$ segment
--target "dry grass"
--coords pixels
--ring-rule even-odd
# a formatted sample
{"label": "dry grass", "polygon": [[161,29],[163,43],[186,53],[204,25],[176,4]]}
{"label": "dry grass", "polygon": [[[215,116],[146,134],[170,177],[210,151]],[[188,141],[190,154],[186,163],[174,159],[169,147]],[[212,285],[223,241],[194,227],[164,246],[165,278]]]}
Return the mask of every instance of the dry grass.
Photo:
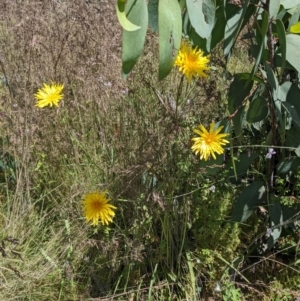
{"label": "dry grass", "polygon": [[[199,212],[199,202],[206,202],[201,210],[216,217],[213,224],[225,229],[221,236],[216,231],[205,235],[207,241],[219,241],[216,251],[222,251],[226,242],[222,237],[232,236],[231,257],[236,249],[238,230],[221,224],[232,204],[230,192],[222,204],[210,195],[211,178],[204,179],[190,150],[191,129],[198,123],[208,124],[212,119],[222,119],[224,112],[224,91],[228,86],[228,80],[215,80],[223,71],[217,63],[210,80],[199,82],[189,99],[189,104],[181,106],[181,117],[176,120],[172,104],[180,78],[175,71],[162,83],[157,83],[157,37],[150,32],[147,37],[143,59],[125,82],[121,76],[121,30],[116,18],[114,2],[106,0],[80,0],[18,1],[2,0],[0,6],[0,76],[3,83],[0,96],[1,137],[0,162],[0,300],[135,300],[147,300],[149,295],[155,300],[187,300],[194,294],[191,282],[200,286],[203,274],[200,267],[192,273],[182,245],[189,244],[194,251],[191,256],[196,262],[198,243],[194,238],[202,232],[190,231],[184,226],[193,220],[191,211]],[[93,229],[83,220],[80,200],[87,191],[108,188],[114,203],[118,208],[115,223],[110,227]],[[65,83],[64,98],[58,109],[36,109],[33,95],[42,84],[52,82]],[[208,282],[214,273],[205,267],[205,278]],[[202,189],[190,196],[191,186]],[[207,227],[198,219],[199,228]]]}
{"label": "dry grass", "polygon": [[[112,116],[105,117],[117,95],[121,95],[128,85],[120,77],[120,30],[118,26],[112,27],[108,24],[116,24],[114,8],[108,1],[95,2],[25,1],[17,2],[1,1],[0,29],[2,78],[7,82],[2,90],[1,105],[2,117],[1,136],[9,139],[3,141],[3,154],[8,153],[17,163],[15,168],[4,170],[5,177],[11,177],[10,182],[2,183],[1,204],[1,228],[0,235],[3,251],[0,272],[1,281],[0,300],[77,300],[82,293],[89,291],[90,276],[87,270],[88,264],[86,254],[91,246],[88,236],[89,229],[84,223],[79,202],[82,195],[90,189],[95,189],[103,184],[107,170],[104,151],[108,143],[103,128],[107,122],[112,123]],[[43,82],[62,82],[66,85],[64,101],[58,110],[40,110],[34,107],[33,95]]]}
{"label": "dry grass", "polygon": [[[133,201],[141,194],[140,178],[150,164],[153,168],[165,164],[167,159],[164,154],[173,136],[174,127],[171,115],[157,98],[155,89],[165,98],[172,91],[171,79],[160,85],[156,81],[155,60],[157,49],[156,40],[151,33],[146,42],[144,63],[138,66],[127,81],[121,79],[121,30],[117,22],[113,3],[106,1],[25,1],[2,1],[0,5],[0,50],[2,87],[1,94],[1,124],[2,154],[8,154],[12,160],[2,171],[4,180],[1,185],[1,227],[0,236],[3,260],[0,267],[1,288],[0,300],[77,300],[83,296],[98,296],[111,292],[112,283],[118,281],[120,266],[130,261],[141,262],[145,256],[145,248],[140,241],[125,236],[121,230],[114,229],[112,235],[104,229],[90,239],[93,230],[84,224],[79,201],[84,193],[96,189],[108,188],[115,199],[128,199],[119,210],[120,227],[125,227],[126,233],[139,225],[125,225],[128,218],[135,220],[140,210],[145,211],[142,204],[136,208]],[[35,108],[33,95],[42,84],[51,81],[65,83],[64,99],[57,110]],[[104,275],[99,276],[97,271],[106,271]],[[135,207],[136,211],[132,217],[131,212]],[[141,75],[145,67],[147,72]]]}

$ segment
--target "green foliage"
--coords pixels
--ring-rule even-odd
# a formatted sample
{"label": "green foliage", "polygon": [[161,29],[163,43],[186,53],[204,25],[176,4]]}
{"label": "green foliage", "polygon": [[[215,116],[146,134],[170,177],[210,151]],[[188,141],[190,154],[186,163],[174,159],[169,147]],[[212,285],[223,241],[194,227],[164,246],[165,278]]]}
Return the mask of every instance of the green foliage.
{"label": "green foliage", "polygon": [[158,0],[149,0],[148,5],[149,23],[150,28],[155,32],[158,33]]}
{"label": "green foliage", "polygon": [[123,28],[128,31],[135,31],[141,28],[141,26],[138,26],[134,24],[129,21],[126,15],[125,6],[125,1],[121,0],[117,2],[117,7],[116,7],[118,19]]}
{"label": "green foliage", "polygon": [[[148,15],[146,1],[139,1],[131,0],[126,3],[126,8],[125,12],[129,15],[127,17],[135,24],[139,24],[140,28],[137,32],[124,29],[123,36],[122,59],[122,71],[124,76],[126,77],[136,63],[138,59],[142,52],[145,40],[148,22]],[[119,1],[124,3],[125,6],[125,1]]]}
{"label": "green foliage", "polygon": [[299,46],[300,48],[300,36],[293,34],[288,34],[286,37],[286,53],[287,59],[292,66],[299,72],[300,71],[300,67],[299,60],[295,59],[300,55]]}
{"label": "green foliage", "polygon": [[256,181],[258,182],[254,182],[245,188],[240,195],[237,201],[233,210],[232,216],[234,221],[237,221],[242,223],[246,221],[253,213],[257,208],[258,206],[262,206],[265,203],[266,199],[266,189],[262,182],[260,181]]}
{"label": "green foliage", "polygon": [[[226,212],[231,215],[231,220],[240,223],[256,222],[255,231],[251,232],[252,239],[245,251],[250,256],[257,252],[261,254],[278,248],[282,250],[281,240],[288,235],[282,226],[288,226],[296,237],[300,232],[290,226],[299,221],[299,188],[297,182],[300,164],[299,157],[300,118],[299,57],[300,42],[299,36],[288,29],[299,21],[299,9],[297,1],[242,1],[241,5],[236,5],[227,1],[180,1],[182,15],[174,14],[169,20],[181,26],[184,36],[207,53],[218,53],[216,49],[222,43],[224,59],[228,67],[232,55],[237,47],[237,42],[241,37],[247,40],[246,49],[252,56],[251,71],[233,74],[227,95],[227,120],[232,126],[230,151],[224,166],[224,179],[228,176],[238,193],[234,202],[229,204]],[[217,226],[210,223],[217,217],[221,220],[226,220],[226,216],[219,216],[220,212],[215,208],[213,213],[208,210],[207,205],[197,204],[202,209],[194,208],[196,228],[201,229],[200,215],[202,220],[209,216],[205,226],[214,239],[205,236],[204,232],[195,231],[192,223],[191,228],[196,236],[205,241],[203,248],[208,251],[215,248],[206,241],[222,244],[215,236]],[[160,79],[164,78],[171,70],[172,54],[168,43],[169,35],[165,32],[170,32],[169,25],[160,23],[159,28],[159,46],[161,50],[168,45],[167,54],[170,64],[161,77],[161,65],[167,59],[160,56]],[[220,155],[216,161],[200,162],[199,166],[204,169],[205,178],[220,173],[224,158]],[[153,3],[149,11],[150,19],[159,18],[165,16],[167,9],[152,10]],[[226,196],[224,187],[222,187],[223,201]],[[294,204],[286,205],[292,197]],[[177,105],[181,96],[179,88]],[[253,243],[258,237],[261,243]],[[260,217],[259,212],[263,212],[266,216]],[[241,298],[233,295],[227,298]]]}
{"label": "green foliage", "polygon": [[267,104],[267,99],[261,96],[258,96],[258,97],[252,100],[247,111],[246,119],[248,123],[252,123],[259,122],[265,119],[267,116],[269,112]]}
{"label": "green foliage", "polygon": [[272,300],[278,301],[280,300],[289,301],[294,300],[293,292],[291,290],[287,289],[284,288],[284,284],[283,286],[275,277],[270,288],[269,296],[263,299],[267,301]]}
{"label": "green foliage", "polygon": [[159,31],[159,55],[160,59],[159,68],[159,79],[165,78],[170,72],[173,67],[174,61],[177,55],[181,40],[182,23],[181,20],[181,11],[180,6],[177,0],[160,0],[158,8],[159,13],[158,17]]}
{"label": "green foliage", "polygon": [[192,27],[193,27],[198,35],[203,38],[208,39],[211,35],[211,33],[215,24],[215,9],[216,11],[215,3],[214,1],[210,1],[202,0],[198,1],[188,0],[186,2],[187,10]]}
{"label": "green foliage", "polygon": [[234,301],[243,300],[242,298],[242,294],[239,288],[235,288],[233,283],[231,282],[229,282],[224,285],[225,287],[223,292],[222,293],[222,297],[224,301]]}
{"label": "green foliage", "polygon": [[[0,300],[68,300],[103,299],[126,300],[198,300],[211,298],[227,300],[294,300],[299,290],[300,173],[299,36],[290,28],[299,21],[300,2],[288,0],[260,1],[186,0],[114,1],[45,1],[41,5],[25,0],[0,7],[0,76],[2,83],[0,94],[1,137],[9,137],[1,140],[0,160]],[[216,160],[200,161],[191,151],[192,130],[200,124],[209,125],[213,120],[224,128],[230,142]],[[211,68],[207,79],[196,78],[190,84],[172,68],[182,37],[210,55]],[[85,192],[108,189],[112,202],[117,208],[114,222],[107,227],[92,228],[84,222],[81,200]],[[59,80],[65,84],[64,99],[57,110],[34,108],[33,95],[42,81]],[[122,72],[127,82],[121,80],[119,60],[121,34],[114,15],[115,9],[123,30],[122,51]],[[29,16],[20,20],[20,15]]]}
{"label": "green foliage", "polygon": [[16,179],[17,169],[19,166],[18,162],[16,162],[16,160],[12,155],[7,152],[4,152],[0,151],[0,183],[5,183],[11,185],[16,182]]}

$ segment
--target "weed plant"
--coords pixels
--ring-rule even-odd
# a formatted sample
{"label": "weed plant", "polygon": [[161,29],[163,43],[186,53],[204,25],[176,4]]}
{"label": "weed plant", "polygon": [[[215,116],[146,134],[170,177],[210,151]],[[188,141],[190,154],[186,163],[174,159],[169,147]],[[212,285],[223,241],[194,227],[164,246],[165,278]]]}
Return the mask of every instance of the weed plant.
{"label": "weed plant", "polygon": [[[0,2],[0,74],[1,78],[0,111],[1,121],[0,172],[0,300],[191,300],[199,300],[204,296],[211,296],[218,300],[243,300],[242,291],[252,296],[267,297],[268,281],[272,280],[271,295],[286,294],[282,282],[289,279],[295,291],[288,291],[289,296],[295,294],[298,274],[292,275],[289,270],[274,279],[275,270],[269,265],[265,268],[270,275],[262,289],[252,286],[238,286],[238,280],[244,277],[237,272],[244,247],[249,245],[249,230],[229,221],[237,189],[228,179],[228,174],[221,170],[218,174],[204,175],[205,169],[190,150],[192,131],[199,123],[205,124],[225,117],[224,90],[228,88],[230,81],[224,74],[223,63],[211,56],[215,68],[211,72],[211,79],[199,81],[187,98],[186,85],[182,86],[182,104],[178,109],[174,101],[181,78],[175,71],[163,82],[157,82],[156,66],[157,38],[152,32],[147,36],[145,55],[125,82],[121,77],[121,30],[116,19],[114,3],[108,0],[72,1],[5,1]],[[88,191],[109,190],[111,201],[117,208],[114,222],[109,226],[92,227],[84,222],[81,199]],[[36,108],[33,96],[43,83],[52,81],[65,84],[64,97],[58,108]],[[246,58],[237,55],[232,61],[234,68],[244,67]],[[262,265],[257,267],[264,273]]]}

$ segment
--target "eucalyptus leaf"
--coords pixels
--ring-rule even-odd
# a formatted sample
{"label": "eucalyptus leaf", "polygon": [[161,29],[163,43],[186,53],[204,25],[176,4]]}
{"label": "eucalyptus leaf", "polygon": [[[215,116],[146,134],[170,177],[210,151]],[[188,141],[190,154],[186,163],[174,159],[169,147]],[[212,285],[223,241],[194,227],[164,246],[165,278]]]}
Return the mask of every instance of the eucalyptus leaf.
{"label": "eucalyptus leaf", "polygon": [[231,134],[231,124],[227,119],[223,119],[225,120],[222,120],[218,122],[216,122],[215,126],[215,130],[216,129],[220,127],[223,126],[221,133],[226,133]]}
{"label": "eucalyptus leaf", "polygon": [[268,115],[269,110],[268,109],[268,104],[266,99],[262,96],[258,96],[258,97],[252,100],[247,111],[246,119],[249,123],[253,123],[258,122],[265,119]]}
{"label": "eucalyptus leaf", "polygon": [[277,165],[277,170],[278,174],[286,175],[287,174],[291,172],[295,172],[295,171],[300,165],[300,158],[295,156],[291,156],[280,161]]}
{"label": "eucalyptus leaf", "polygon": [[[119,22],[125,31],[135,31],[141,28],[141,26],[136,25],[129,20],[126,15],[126,12],[125,7],[126,1],[122,0],[118,0],[116,8],[117,16]],[[127,8],[129,5],[128,3]]]}
{"label": "eucalyptus leaf", "polygon": [[300,15],[300,5],[298,6],[292,10],[289,11],[289,14],[293,15],[289,18],[288,22],[289,20],[289,28],[293,25],[297,23],[299,19]]}
{"label": "eucalyptus leaf", "polygon": [[264,124],[265,124],[263,120],[262,120],[258,122],[255,122],[251,124],[253,128],[260,132],[264,129],[263,128]]}
{"label": "eucalyptus leaf", "polygon": [[[299,224],[300,218],[300,204],[295,204],[292,206],[284,205],[282,204],[281,206],[283,214],[283,220],[286,224],[287,221],[287,226],[293,229],[296,229],[295,225],[296,225],[298,221]],[[298,228],[299,230],[299,225]]]}
{"label": "eucalyptus leaf", "polygon": [[[283,63],[282,60],[281,53],[277,54],[275,54],[274,59],[274,63],[275,67],[282,67]],[[250,48],[250,52],[251,54],[254,58],[257,57],[260,50],[260,47],[257,45],[251,45]],[[270,52],[268,49],[264,49],[262,53],[260,63],[266,62],[269,58],[270,56]],[[285,61],[285,64],[286,68],[290,69],[295,70],[295,69],[289,62]]]}
{"label": "eucalyptus leaf", "polygon": [[[295,7],[299,5],[300,5],[300,0],[280,0],[280,4],[286,9],[294,8]],[[272,1],[274,0],[270,0]]]}
{"label": "eucalyptus leaf", "polygon": [[[249,168],[255,159],[259,156],[258,153],[252,152],[250,153],[242,154],[239,156],[237,161],[235,161],[236,171],[236,172],[238,179],[240,179],[245,176]],[[229,177],[232,183],[236,184],[238,183],[235,179],[234,171],[231,169],[229,173]]]}
{"label": "eucalyptus leaf", "polygon": [[210,175],[214,175],[218,174],[222,170],[224,162],[224,155],[220,155],[216,154],[216,159],[211,159],[206,161],[204,160],[200,160],[199,167],[204,170],[204,173]]}
{"label": "eucalyptus leaf", "polygon": [[232,123],[233,121],[235,135],[239,142],[240,143],[242,143],[242,130],[246,123],[246,117],[245,110],[245,106],[241,106],[235,113],[234,117],[232,119]]}
{"label": "eucalyptus leaf", "polygon": [[247,9],[250,0],[246,0],[243,5],[241,9],[235,8],[236,10],[234,15],[230,18],[228,16],[229,14],[227,13],[227,23],[225,27],[224,46],[224,54],[227,58],[230,56],[231,50],[235,43],[238,35],[240,31]]}
{"label": "eucalyptus leaf", "polygon": [[294,123],[294,124],[300,128],[300,116],[296,110],[295,106],[294,105],[289,103],[290,102],[283,102],[282,105],[290,116],[291,116]]}
{"label": "eucalyptus leaf", "polygon": [[191,27],[189,16],[187,11],[187,9],[184,13],[182,20],[182,28],[183,34],[189,36],[191,31],[192,25]]}
{"label": "eucalyptus leaf", "polygon": [[281,8],[278,14],[277,15],[277,19],[279,19],[284,20],[286,18],[287,14],[287,10],[285,9],[281,6]]}
{"label": "eucalyptus leaf", "polygon": [[186,0],[187,7],[191,23],[198,35],[203,38],[209,38],[215,24],[215,13],[216,9],[214,0]]}
{"label": "eucalyptus leaf", "polygon": [[300,90],[297,85],[293,84],[288,85],[282,86],[287,88],[286,102],[290,104],[291,106],[290,110],[290,114],[293,120],[296,125],[300,126]]}
{"label": "eucalyptus leaf", "polygon": [[272,0],[271,2],[270,0],[269,9],[269,15],[270,19],[272,19],[276,17],[280,7],[280,0]]}
{"label": "eucalyptus leaf", "polygon": [[172,68],[180,46],[182,29],[182,21],[180,5],[177,0],[159,0],[159,64],[159,79],[161,80],[167,76],[170,72]]}
{"label": "eucalyptus leaf", "polygon": [[278,19],[277,18],[276,23],[277,31],[280,45],[281,55],[282,60],[281,61],[281,76],[283,73],[285,68],[286,62],[286,37],[285,28],[282,21]]}
{"label": "eucalyptus leaf", "polygon": [[237,108],[241,105],[244,100],[249,94],[251,90],[253,85],[253,81],[251,79],[250,83],[247,77],[246,78],[244,73],[240,73],[242,74],[236,74],[230,86],[228,96],[228,109],[230,114],[234,113]]}
{"label": "eucalyptus leaf", "polygon": [[293,147],[296,148],[295,152],[298,157],[300,157],[300,129],[297,127],[293,127],[286,131],[286,141],[285,145],[289,147]]}
{"label": "eucalyptus leaf", "polygon": [[286,98],[289,91],[291,87],[292,83],[287,81],[285,82],[281,85],[280,86],[278,92],[278,100],[279,98],[282,102],[287,100],[286,99]]}
{"label": "eucalyptus leaf", "polygon": [[131,31],[123,30],[122,53],[122,68],[123,76],[126,77],[130,72],[138,60],[143,50],[146,34],[148,23],[148,14],[146,0],[138,0],[140,1],[133,0],[129,0],[126,4],[126,8],[127,18],[135,24],[138,24],[141,28],[136,31]]}
{"label": "eucalyptus leaf", "polygon": [[202,50],[206,56],[210,51],[210,41],[209,44],[206,38],[204,38],[200,37],[197,33],[193,27],[192,26],[190,33],[190,38],[192,42],[193,46],[198,46],[198,48]]}
{"label": "eucalyptus leaf", "polygon": [[258,55],[257,55],[255,64],[254,65],[251,72],[251,78],[252,78],[257,70],[258,66],[260,63],[263,52],[265,45],[265,39],[268,27],[269,22],[269,18],[267,13],[268,12],[264,11],[262,13],[262,19],[260,23],[261,26],[257,29],[256,35],[258,42],[260,48],[259,49]]}
{"label": "eucalyptus leaf", "polygon": [[233,210],[232,219],[235,221],[243,223],[244,222],[249,218],[258,207],[258,206],[263,205],[266,200],[266,190],[264,185],[262,181],[257,181],[244,188],[235,205]]}
{"label": "eucalyptus leaf", "polygon": [[270,213],[270,220],[271,232],[268,241],[268,249],[270,250],[274,245],[279,238],[281,234],[282,228],[282,226],[278,226],[283,223],[283,215],[282,211],[281,206],[278,200],[274,200],[269,211]]}
{"label": "eucalyptus leaf", "polygon": [[211,35],[211,43],[210,48],[211,50],[224,38],[226,22],[224,11],[224,6],[222,5],[223,6],[219,6],[216,11],[216,22]]}
{"label": "eucalyptus leaf", "polygon": [[248,80],[252,79],[252,80],[262,84],[264,83],[264,80],[257,76],[253,76],[251,79],[251,74],[249,73],[239,73],[238,76],[240,79],[244,79],[248,81]]}
{"label": "eucalyptus leaf", "polygon": [[[284,115],[284,111],[282,109],[282,102],[285,102],[288,90],[291,83],[290,82],[286,82],[279,86],[278,89],[277,98],[275,99],[273,99],[276,111],[276,113],[279,123],[280,127],[280,131],[284,134],[284,133],[286,126],[286,119]],[[282,141],[284,140],[283,138]]]}
{"label": "eucalyptus leaf", "polygon": [[277,78],[274,73],[273,69],[271,67],[267,62],[265,65],[265,67],[267,74],[267,79],[271,87],[272,92],[272,96],[274,101],[277,100],[278,96],[277,98],[278,93],[279,85]]}
{"label": "eucalyptus leaf", "polygon": [[286,58],[289,63],[299,72],[300,72],[300,59],[299,61],[300,53],[300,35],[293,34],[289,34],[287,35],[286,36]]}
{"label": "eucalyptus leaf", "polygon": [[158,33],[158,0],[149,0],[148,3],[148,11],[149,25],[152,30],[157,33]]}

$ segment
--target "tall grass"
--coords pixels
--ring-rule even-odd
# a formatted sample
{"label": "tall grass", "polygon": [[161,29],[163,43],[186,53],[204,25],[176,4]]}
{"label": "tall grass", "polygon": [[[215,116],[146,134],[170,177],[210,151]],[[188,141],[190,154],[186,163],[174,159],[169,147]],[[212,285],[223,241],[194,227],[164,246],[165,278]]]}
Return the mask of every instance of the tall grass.
{"label": "tall grass", "polygon": [[[175,71],[162,83],[157,82],[156,65],[157,41],[151,32],[147,38],[144,58],[125,82],[121,77],[121,31],[116,19],[112,1],[24,1],[2,1],[0,5],[0,74],[2,81],[0,101],[1,130],[0,185],[0,300],[112,300],[198,300],[205,294],[219,296],[215,289],[217,282],[227,281],[237,267],[231,265],[239,256],[241,228],[228,222],[236,191],[224,175],[203,176],[203,167],[190,151],[191,129],[200,123],[207,124],[224,116],[224,92],[230,82],[222,77],[223,68],[216,63],[210,80],[199,82],[188,98],[184,97],[186,88],[182,89],[181,108],[173,108],[180,77]],[[86,192],[108,189],[112,202],[117,208],[114,223],[108,227],[93,228],[85,223],[82,210],[81,199]],[[58,108],[36,109],[33,95],[43,84],[51,81],[65,83],[64,99]],[[217,187],[215,193],[210,189],[213,184]],[[230,294],[235,288],[228,286]]]}

